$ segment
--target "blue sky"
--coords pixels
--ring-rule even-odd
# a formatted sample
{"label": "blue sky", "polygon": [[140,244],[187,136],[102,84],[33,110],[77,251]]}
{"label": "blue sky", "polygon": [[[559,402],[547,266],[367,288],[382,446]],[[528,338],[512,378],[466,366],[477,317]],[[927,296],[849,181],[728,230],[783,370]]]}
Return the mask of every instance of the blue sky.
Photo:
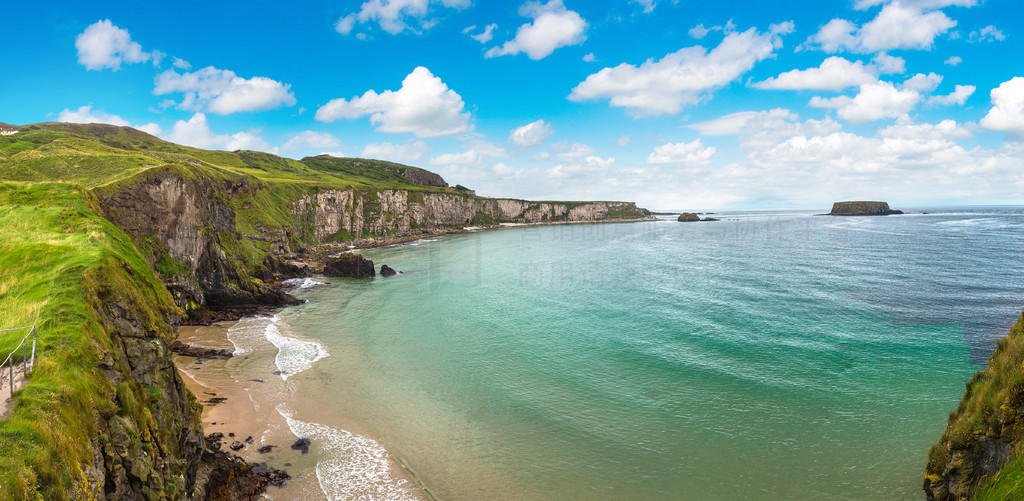
{"label": "blue sky", "polygon": [[1024,204],[1024,20],[1019,3],[1011,0],[672,1],[664,0],[482,2],[478,0],[343,0],[332,2],[173,3],[159,6],[137,2],[57,2],[44,10],[21,1],[5,6],[7,48],[0,97],[0,121],[18,124],[52,121],[101,122],[135,126],[171,141],[211,149],[257,149],[295,158],[323,153],[385,159],[428,168],[483,195],[544,199],[627,199],[654,209],[825,207],[839,199],[885,199],[895,206],[942,204]]}

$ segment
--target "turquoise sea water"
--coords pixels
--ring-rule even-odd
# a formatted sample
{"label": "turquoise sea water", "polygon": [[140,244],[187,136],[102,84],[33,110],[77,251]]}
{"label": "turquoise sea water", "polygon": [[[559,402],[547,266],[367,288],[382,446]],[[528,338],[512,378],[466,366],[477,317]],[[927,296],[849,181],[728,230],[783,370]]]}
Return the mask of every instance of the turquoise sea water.
{"label": "turquoise sea water", "polygon": [[[1013,208],[925,209],[933,213],[871,218],[813,217],[810,212],[721,212],[717,223],[658,222],[532,227],[476,232],[363,254],[406,273],[372,280],[329,279],[330,286],[297,292],[309,303],[277,314],[275,334],[307,343],[278,343],[277,367],[296,373],[289,398],[316,403],[290,406],[289,418],[337,430],[352,429],[370,436],[411,469],[433,494],[443,499],[920,499],[925,456],[963,392],[963,383],[979,368],[1024,307],[1024,210]],[[346,476],[330,469],[358,471],[358,449],[320,446],[311,451],[321,456],[320,483],[328,497],[343,498]]]}

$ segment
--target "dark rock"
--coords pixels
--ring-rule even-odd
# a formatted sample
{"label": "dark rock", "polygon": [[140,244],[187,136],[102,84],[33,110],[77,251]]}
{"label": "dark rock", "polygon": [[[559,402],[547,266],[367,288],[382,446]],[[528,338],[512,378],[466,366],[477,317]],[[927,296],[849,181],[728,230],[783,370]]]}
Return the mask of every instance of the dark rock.
{"label": "dark rock", "polygon": [[370,278],[375,276],[375,269],[372,260],[365,259],[362,255],[353,253],[344,253],[337,257],[328,258],[324,265],[323,275],[334,277]]}
{"label": "dark rock", "polygon": [[235,434],[232,432],[231,431],[228,435],[228,436],[233,438],[234,436],[235,438]]}
{"label": "dark rock", "polygon": [[277,447],[273,445],[265,445],[265,446],[258,447],[257,452],[261,454],[264,454],[272,452],[273,447]]}
{"label": "dark rock", "polygon": [[183,343],[179,341],[174,341],[170,347],[170,350],[181,355],[199,358],[229,358],[233,356],[232,352],[226,349],[217,349],[191,345]]}
{"label": "dark rock", "polygon": [[891,215],[904,214],[899,210],[891,210],[887,202],[867,201],[846,201],[844,202],[835,202],[829,215],[838,216],[863,216],[886,215]]}
{"label": "dark rock", "polygon": [[203,405],[210,406],[214,406],[224,402],[228,399],[225,397],[213,397],[205,401],[201,402]]}
{"label": "dark rock", "polygon": [[250,381],[255,382],[262,383],[266,382],[264,380],[260,379],[250,379]]}
{"label": "dark rock", "polygon": [[266,479],[268,485],[271,485],[281,487],[285,484],[287,480],[291,478],[287,472],[267,466],[267,463],[258,463],[252,465],[252,469],[253,473]]}
{"label": "dark rock", "polygon": [[693,213],[685,212],[681,213],[677,219],[677,221],[682,222],[692,222],[701,221],[698,215]]}
{"label": "dark rock", "polygon": [[273,371],[272,374],[280,376],[283,375],[288,375],[288,372],[286,371],[282,371],[278,370],[280,371]]}
{"label": "dark rock", "polygon": [[245,446],[244,444],[238,441],[234,441],[230,444],[229,448],[233,451],[238,451],[244,448]]}
{"label": "dark rock", "polygon": [[720,219],[711,217],[706,217],[702,220],[705,221],[709,221],[711,222],[716,221],[720,221]]}
{"label": "dark rock", "polygon": [[380,275],[384,277],[393,276],[394,276],[398,274],[398,272],[388,266],[388,265],[385,264],[381,266]]}
{"label": "dark rock", "polygon": [[248,436],[245,440],[245,443],[248,444],[254,444],[254,439],[252,436]]}
{"label": "dark rock", "polygon": [[308,453],[308,449],[311,443],[310,439],[306,438],[299,438],[293,445],[292,443],[291,449],[296,450],[301,450],[303,455],[304,454]]}

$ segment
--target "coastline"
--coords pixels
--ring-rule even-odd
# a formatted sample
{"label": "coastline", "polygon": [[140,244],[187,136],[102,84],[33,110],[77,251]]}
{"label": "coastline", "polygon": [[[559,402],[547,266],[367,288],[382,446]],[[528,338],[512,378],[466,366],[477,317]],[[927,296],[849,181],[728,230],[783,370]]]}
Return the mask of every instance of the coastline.
{"label": "coastline", "polygon": [[[317,423],[292,422],[291,413],[304,413],[318,406],[315,396],[298,394],[292,390],[295,384],[261,368],[261,363],[252,363],[255,358],[265,362],[270,353],[264,352],[244,352],[230,358],[199,359],[175,354],[174,362],[186,385],[203,405],[202,416],[203,430],[207,437],[219,434],[221,449],[230,451],[250,463],[266,463],[270,466],[287,471],[292,477],[283,487],[268,487],[264,495],[268,499],[288,500],[293,499],[326,500],[331,498],[318,472],[322,461],[335,458],[319,451],[332,445],[311,425],[325,428]],[[434,500],[430,491],[400,459],[385,453],[387,465],[385,479],[376,479],[379,485],[370,485],[369,490],[386,491],[395,486],[415,486],[403,488],[403,499]],[[259,317],[246,317],[239,321],[220,322],[209,326],[179,326],[178,341],[191,345],[239,352],[229,337],[230,329],[239,323]],[[332,415],[332,424],[341,432],[368,441],[383,450],[376,438],[365,429],[344,416]],[[312,438],[308,454],[290,446],[300,438]],[[313,434],[304,437],[294,431],[294,423],[299,423]],[[260,447],[271,446],[270,452],[260,452]],[[288,412],[281,409],[286,401]],[[233,451],[232,444],[241,448]]]}

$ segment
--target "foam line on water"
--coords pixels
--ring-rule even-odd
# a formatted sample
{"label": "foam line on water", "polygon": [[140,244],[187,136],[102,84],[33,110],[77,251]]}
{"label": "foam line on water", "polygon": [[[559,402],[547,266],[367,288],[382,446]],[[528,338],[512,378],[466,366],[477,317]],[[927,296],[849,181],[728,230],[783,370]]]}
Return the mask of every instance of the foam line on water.
{"label": "foam line on water", "polygon": [[319,281],[312,278],[299,278],[289,279],[282,282],[283,285],[294,288],[297,291],[308,289],[320,285],[326,285],[326,282]]}
{"label": "foam line on water", "polygon": [[307,370],[316,362],[330,356],[326,346],[316,341],[299,339],[290,335],[290,329],[279,315],[274,315],[266,326],[264,333],[267,340],[277,347],[278,352],[275,358],[275,363],[280,372],[280,376],[286,381],[289,377]]}
{"label": "foam line on water", "polygon": [[292,412],[282,404],[277,407],[277,411],[286,421],[292,433],[298,437],[310,438],[313,447],[325,457],[317,463],[316,469],[318,481],[323,492],[331,501],[348,499],[410,501],[420,499],[415,490],[407,480],[393,478],[390,473],[390,463],[387,451],[377,442],[342,429],[318,423],[306,422],[294,418]]}

